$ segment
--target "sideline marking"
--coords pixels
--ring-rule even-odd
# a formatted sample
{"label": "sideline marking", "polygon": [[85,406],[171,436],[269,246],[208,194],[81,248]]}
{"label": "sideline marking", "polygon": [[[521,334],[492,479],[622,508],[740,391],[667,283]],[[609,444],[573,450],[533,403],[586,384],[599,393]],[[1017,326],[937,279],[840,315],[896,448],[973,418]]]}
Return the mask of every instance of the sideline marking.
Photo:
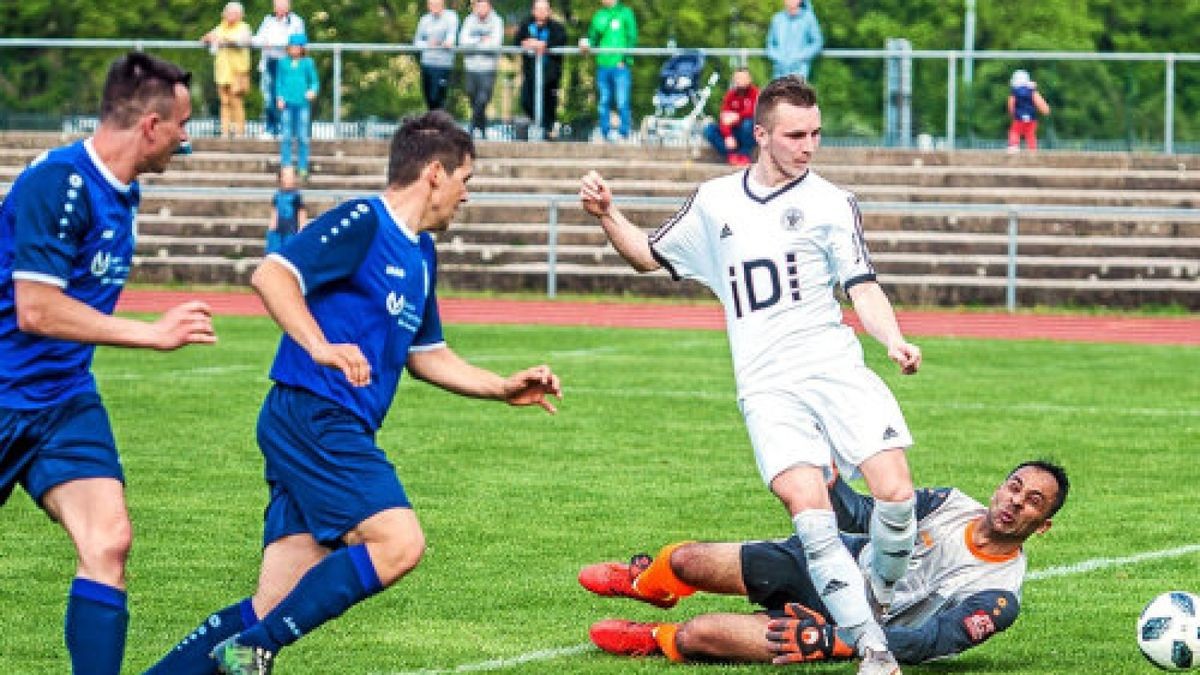
{"label": "sideline marking", "polygon": [[[1200,544],[1192,544],[1170,549],[1146,552],[1118,558],[1095,558],[1077,563],[1033,571],[1026,575],[1027,582],[1081,574],[1101,569],[1136,564],[1147,561],[1181,556],[1200,552]],[[448,675],[459,673],[501,670],[531,662],[549,660],[581,653],[597,649],[589,643],[569,647],[541,650],[506,659],[498,659],[462,665],[448,669],[428,669],[395,673],[390,675]]]}

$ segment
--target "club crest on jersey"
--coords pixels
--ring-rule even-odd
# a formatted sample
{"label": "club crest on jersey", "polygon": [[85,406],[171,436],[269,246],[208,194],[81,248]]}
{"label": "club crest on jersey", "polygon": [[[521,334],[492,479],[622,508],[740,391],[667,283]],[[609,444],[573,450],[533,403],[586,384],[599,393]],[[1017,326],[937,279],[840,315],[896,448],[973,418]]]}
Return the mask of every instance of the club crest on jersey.
{"label": "club crest on jersey", "polygon": [[393,292],[389,292],[386,301],[387,310],[391,315],[396,316],[401,314],[405,306],[405,299],[403,295],[398,296]]}
{"label": "club crest on jersey", "polygon": [[789,231],[797,231],[804,225],[804,215],[803,211],[795,207],[791,207],[784,212],[781,218],[781,224],[784,230]]}
{"label": "club crest on jersey", "polygon": [[91,263],[90,268],[91,273],[97,277],[102,277],[108,272],[112,258],[111,254],[101,251],[96,253]]}

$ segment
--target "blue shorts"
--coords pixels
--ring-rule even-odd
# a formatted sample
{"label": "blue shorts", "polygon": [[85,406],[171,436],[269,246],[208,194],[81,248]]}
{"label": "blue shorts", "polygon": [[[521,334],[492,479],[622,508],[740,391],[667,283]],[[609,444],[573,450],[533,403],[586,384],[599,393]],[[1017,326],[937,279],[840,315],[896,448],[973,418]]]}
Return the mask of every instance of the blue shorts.
{"label": "blue shorts", "polygon": [[270,490],[270,500],[264,515],[264,546],[286,536],[304,533],[311,534],[320,544],[337,548],[347,532],[374,514],[392,508],[412,508],[392,464],[375,442],[373,430],[362,420],[341,406],[302,389],[276,384],[268,393],[261,410],[257,428],[258,442],[265,459],[265,476]]}
{"label": "blue shorts", "polygon": [[73,397],[56,406],[35,410],[16,410],[0,408],[0,504],[5,504],[18,482],[40,506],[44,494],[53,487],[73,480],[91,478],[113,478],[124,483],[124,478],[108,416],[98,394],[89,391]]}

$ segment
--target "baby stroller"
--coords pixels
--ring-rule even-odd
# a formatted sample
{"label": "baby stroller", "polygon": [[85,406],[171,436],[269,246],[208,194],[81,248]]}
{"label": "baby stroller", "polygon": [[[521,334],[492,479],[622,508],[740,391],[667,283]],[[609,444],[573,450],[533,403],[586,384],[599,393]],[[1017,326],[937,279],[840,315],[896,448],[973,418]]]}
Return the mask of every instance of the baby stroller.
{"label": "baby stroller", "polygon": [[705,125],[712,120],[703,112],[714,86],[720,77],[714,72],[705,85],[700,88],[700,80],[706,59],[701,51],[686,51],[673,56],[664,63],[660,72],[660,83],[653,97],[655,114],[643,118],[641,125],[641,135],[646,143],[690,146],[700,142]]}

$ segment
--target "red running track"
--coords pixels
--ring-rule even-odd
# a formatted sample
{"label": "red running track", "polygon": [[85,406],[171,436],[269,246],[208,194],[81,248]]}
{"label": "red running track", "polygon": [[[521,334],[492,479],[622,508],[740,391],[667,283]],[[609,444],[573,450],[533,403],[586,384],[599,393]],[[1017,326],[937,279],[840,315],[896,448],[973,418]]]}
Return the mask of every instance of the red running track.
{"label": "red running track", "polygon": [[[1200,346],[1200,317],[1145,317],[1019,314],[914,310],[900,310],[898,316],[902,329],[909,336],[970,337],[1001,339],[1043,339],[1065,341],[1184,345]],[[439,301],[443,321],[450,323],[563,325],[650,328],[724,329],[724,319],[717,305],[629,304],[614,302],[574,302],[539,300],[464,299],[443,298]],[[242,292],[203,292],[128,290],[123,293],[117,310],[133,312],[160,312],[188,299],[203,299],[219,315],[265,315],[265,309],[255,294]],[[851,311],[846,313],[847,322],[860,331],[861,326]]]}

